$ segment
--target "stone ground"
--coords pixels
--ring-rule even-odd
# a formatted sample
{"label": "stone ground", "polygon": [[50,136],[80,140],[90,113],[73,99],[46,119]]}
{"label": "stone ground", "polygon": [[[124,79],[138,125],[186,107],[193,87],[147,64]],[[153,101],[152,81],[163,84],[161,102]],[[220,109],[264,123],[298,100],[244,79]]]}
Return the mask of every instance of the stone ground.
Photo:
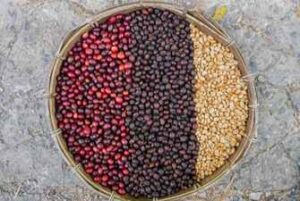
{"label": "stone ground", "polygon": [[[84,0],[0,0],[0,134],[0,201],[53,201],[72,200],[76,201],[107,200],[89,189],[76,177],[63,160],[50,135],[49,122],[47,115],[47,106],[44,92],[47,87],[48,76],[51,62],[61,41],[65,34],[104,8],[111,5],[113,1]],[[249,67],[256,78],[256,85],[259,102],[258,138],[247,155],[230,174],[225,177],[214,186],[201,193],[196,194],[185,199],[195,201],[242,201],[251,200],[274,201],[300,201],[300,6],[300,2],[296,0],[214,0],[202,5],[208,15],[212,14],[216,6],[224,5],[228,6],[228,13],[220,24],[226,29],[239,45]]]}

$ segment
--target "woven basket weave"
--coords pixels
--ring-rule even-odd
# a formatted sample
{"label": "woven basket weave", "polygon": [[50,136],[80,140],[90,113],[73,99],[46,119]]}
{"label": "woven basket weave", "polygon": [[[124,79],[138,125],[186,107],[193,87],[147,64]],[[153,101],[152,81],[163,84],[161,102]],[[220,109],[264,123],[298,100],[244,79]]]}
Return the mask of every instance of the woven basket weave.
{"label": "woven basket weave", "polygon": [[68,149],[61,132],[57,125],[57,121],[55,115],[55,98],[56,78],[59,74],[62,63],[72,46],[80,39],[81,35],[94,27],[97,23],[101,23],[109,16],[118,13],[126,13],[144,7],[153,7],[167,9],[172,12],[183,17],[191,23],[195,25],[203,32],[214,37],[219,42],[230,49],[238,62],[241,73],[247,83],[248,87],[249,110],[246,135],[242,140],[239,146],[236,150],[230,157],[225,164],[211,175],[202,180],[190,189],[180,191],[176,194],[158,199],[154,198],[154,200],[163,200],[161,201],[173,200],[184,197],[192,193],[203,190],[214,183],[231,170],[244,155],[249,148],[252,141],[255,138],[256,130],[255,126],[257,110],[257,101],[255,89],[251,76],[248,72],[244,61],[237,46],[224,30],[221,29],[219,25],[209,18],[202,15],[196,11],[192,11],[180,8],[175,5],[166,3],[150,2],[145,2],[141,3],[132,3],[107,9],[96,16],[89,22],[77,28],[68,34],[60,46],[52,67],[49,85],[49,92],[50,96],[48,106],[52,129],[54,138],[66,161],[83,181],[102,195],[110,199],[125,200],[143,201],[150,200],[145,198],[134,198],[127,195],[121,196],[102,186],[94,182],[89,175],[85,173],[81,165],[76,163]]}

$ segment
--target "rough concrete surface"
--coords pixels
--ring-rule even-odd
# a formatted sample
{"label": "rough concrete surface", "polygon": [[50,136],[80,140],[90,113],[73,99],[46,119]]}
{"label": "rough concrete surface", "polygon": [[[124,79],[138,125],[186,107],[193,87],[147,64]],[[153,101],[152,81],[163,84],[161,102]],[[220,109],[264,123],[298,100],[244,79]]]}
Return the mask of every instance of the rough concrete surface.
{"label": "rough concrete surface", "polygon": [[[19,201],[51,201],[74,200],[82,201],[97,200],[107,200],[88,188],[76,177],[63,160],[51,136],[47,111],[47,99],[45,95],[51,62],[54,57],[59,45],[65,34],[104,8],[112,5],[114,1],[96,0],[0,0],[0,183],[0,201],[14,200]],[[183,200],[228,201],[262,200],[269,201],[300,201],[300,195],[300,14],[300,2],[296,0],[216,0],[203,2],[202,7],[208,15],[212,15],[215,8],[222,5],[227,5],[228,13],[220,23],[237,42],[256,81],[259,104],[258,137],[246,156],[233,171],[207,190],[188,197]]]}

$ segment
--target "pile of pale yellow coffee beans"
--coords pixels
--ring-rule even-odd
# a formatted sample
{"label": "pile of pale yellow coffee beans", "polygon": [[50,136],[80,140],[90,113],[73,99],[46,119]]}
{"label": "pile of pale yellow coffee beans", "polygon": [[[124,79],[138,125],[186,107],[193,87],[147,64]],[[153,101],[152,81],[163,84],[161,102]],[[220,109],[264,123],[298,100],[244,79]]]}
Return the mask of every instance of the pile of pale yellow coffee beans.
{"label": "pile of pale yellow coffee beans", "polygon": [[195,99],[197,119],[197,128],[196,133],[200,146],[196,165],[197,179],[200,180],[210,175],[224,164],[231,154],[233,154],[246,133],[246,127],[248,116],[248,105],[247,86],[243,79],[236,60],[230,50],[218,42],[212,37],[205,34],[193,25],[191,25],[191,36],[193,41],[194,51],[194,64],[197,74],[195,80]]}

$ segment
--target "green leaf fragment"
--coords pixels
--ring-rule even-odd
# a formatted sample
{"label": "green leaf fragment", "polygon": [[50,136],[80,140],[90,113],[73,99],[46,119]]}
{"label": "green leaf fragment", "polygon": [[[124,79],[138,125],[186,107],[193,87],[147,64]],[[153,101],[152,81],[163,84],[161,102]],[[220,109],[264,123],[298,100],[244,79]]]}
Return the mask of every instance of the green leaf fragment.
{"label": "green leaf fragment", "polygon": [[223,19],[227,13],[228,11],[228,10],[227,6],[223,5],[225,6],[220,6],[216,8],[214,14],[212,18],[216,21],[220,21],[223,20]]}

